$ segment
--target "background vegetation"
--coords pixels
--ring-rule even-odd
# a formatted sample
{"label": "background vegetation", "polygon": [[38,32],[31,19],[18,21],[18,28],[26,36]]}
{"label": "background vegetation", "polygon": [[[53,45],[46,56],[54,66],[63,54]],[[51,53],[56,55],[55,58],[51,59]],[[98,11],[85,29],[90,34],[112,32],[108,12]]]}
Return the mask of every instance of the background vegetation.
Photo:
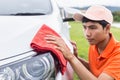
{"label": "background vegetation", "polygon": [[[69,22],[70,26],[71,24],[70,32],[71,40],[75,41],[77,44],[79,56],[87,60],[88,60],[88,49],[89,45],[85,38],[83,33],[82,24],[78,22]],[[117,28],[113,26],[111,28],[111,32],[112,32],[116,39],[120,41],[120,35],[119,37],[120,33],[120,28]],[[79,80],[76,74],[74,74],[74,80]]]}
{"label": "background vegetation", "polygon": [[115,23],[116,22],[120,22],[120,11],[116,11],[114,12],[113,13]]}

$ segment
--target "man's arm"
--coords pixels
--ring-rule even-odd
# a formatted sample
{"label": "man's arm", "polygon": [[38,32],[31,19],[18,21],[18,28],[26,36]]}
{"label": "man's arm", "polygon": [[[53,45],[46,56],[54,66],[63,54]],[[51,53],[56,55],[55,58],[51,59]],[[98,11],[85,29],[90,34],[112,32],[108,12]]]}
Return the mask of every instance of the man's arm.
{"label": "man's arm", "polygon": [[89,65],[88,61],[87,61],[84,59],[78,56],[78,51],[77,46],[75,41],[71,41],[71,43],[73,46],[74,54],[81,63],[89,70]]}
{"label": "man's arm", "polygon": [[80,61],[73,55],[72,54],[72,58],[71,56],[68,60],[70,63],[72,67],[77,74],[80,79],[83,80],[114,80],[114,78],[113,78],[107,74],[105,73],[101,73],[99,77],[98,78],[93,75]]}
{"label": "man's arm", "polygon": [[77,57],[78,60],[89,70],[91,69],[89,69],[89,65],[88,61],[87,61],[84,59],[80,57]]}

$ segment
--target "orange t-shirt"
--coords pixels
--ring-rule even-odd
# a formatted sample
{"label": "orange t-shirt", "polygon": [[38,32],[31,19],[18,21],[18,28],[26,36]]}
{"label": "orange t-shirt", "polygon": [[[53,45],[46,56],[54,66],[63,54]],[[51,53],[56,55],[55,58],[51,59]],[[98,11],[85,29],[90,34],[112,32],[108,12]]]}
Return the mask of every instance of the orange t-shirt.
{"label": "orange t-shirt", "polygon": [[89,64],[91,72],[97,77],[103,72],[113,77],[114,78],[116,79],[114,80],[120,80],[120,42],[116,41],[114,37],[113,37],[111,33],[111,38],[109,42],[104,51],[100,54],[99,54],[95,45],[91,45],[89,49]]}

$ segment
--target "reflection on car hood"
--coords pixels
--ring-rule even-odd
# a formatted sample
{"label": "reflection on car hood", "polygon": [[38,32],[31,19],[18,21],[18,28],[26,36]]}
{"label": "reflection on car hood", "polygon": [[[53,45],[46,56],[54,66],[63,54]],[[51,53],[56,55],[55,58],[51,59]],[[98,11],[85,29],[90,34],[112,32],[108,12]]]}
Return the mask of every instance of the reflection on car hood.
{"label": "reflection on car hood", "polygon": [[[30,43],[33,37],[39,28],[44,24],[46,24],[50,26],[56,30],[56,32],[60,32],[60,27],[56,27],[60,24],[57,25],[57,24],[50,23],[51,19],[51,17],[46,16],[42,17],[44,16],[39,17],[41,16],[31,16],[33,17],[29,16],[31,17],[27,16],[25,17],[19,16],[0,16],[0,26],[1,24],[0,29],[0,57],[1,55],[0,59],[1,59],[12,56],[19,54],[24,53],[33,49],[30,48]],[[45,18],[46,17],[48,18]]]}

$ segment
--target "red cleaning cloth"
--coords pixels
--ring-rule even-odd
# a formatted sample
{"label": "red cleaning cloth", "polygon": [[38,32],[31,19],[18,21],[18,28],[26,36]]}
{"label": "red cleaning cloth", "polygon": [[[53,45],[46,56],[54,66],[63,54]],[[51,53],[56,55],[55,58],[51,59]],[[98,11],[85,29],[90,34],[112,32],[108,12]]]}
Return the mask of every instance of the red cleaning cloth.
{"label": "red cleaning cloth", "polygon": [[44,38],[46,35],[52,35],[60,37],[58,34],[59,33],[57,33],[52,29],[46,25],[44,24],[38,31],[34,37],[30,45],[34,50],[39,51],[44,51],[42,52],[47,51],[51,51],[53,56],[54,55],[55,55],[59,61],[58,60],[59,64],[60,70],[63,75],[66,70],[67,61],[66,60],[61,52],[53,47],[55,45],[53,44],[48,44]]}

